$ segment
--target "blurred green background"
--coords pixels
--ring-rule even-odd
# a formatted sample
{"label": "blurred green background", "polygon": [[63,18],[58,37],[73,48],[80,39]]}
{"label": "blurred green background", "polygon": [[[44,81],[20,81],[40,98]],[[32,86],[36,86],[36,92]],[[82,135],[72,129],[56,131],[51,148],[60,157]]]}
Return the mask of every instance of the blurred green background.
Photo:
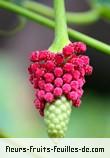
{"label": "blurred green background", "polygon": [[[44,122],[36,110],[33,104],[34,97],[34,93],[31,85],[28,80],[28,75],[27,68],[29,64],[28,58],[29,54],[32,50],[47,49],[52,41],[54,33],[49,29],[29,21],[24,29],[12,36],[0,36],[0,132],[4,134],[9,137],[47,137],[46,126],[45,128]],[[87,83],[84,87],[85,91],[84,95],[82,99],[82,104],[79,109],[73,108],[70,122],[68,131],[66,137],[81,137],[79,138],[88,137],[110,137],[110,69],[109,71],[110,63],[110,56],[104,55],[94,49],[88,48],[87,56],[88,54],[91,59],[91,64],[94,68],[94,72],[92,77],[87,78]],[[109,31],[110,27],[110,23],[105,21],[101,20],[96,23],[89,26],[79,26],[73,25],[71,26],[82,32],[86,33],[96,38],[105,42],[110,43],[110,33]],[[2,10],[0,10],[0,27],[7,30],[13,27],[17,22],[16,16],[12,14]],[[74,0],[74,3],[72,0],[68,0],[67,8],[76,11],[76,8],[79,8],[79,10],[83,11],[89,8],[87,1]],[[51,0],[45,1],[41,0],[39,2],[46,3],[51,6]]]}

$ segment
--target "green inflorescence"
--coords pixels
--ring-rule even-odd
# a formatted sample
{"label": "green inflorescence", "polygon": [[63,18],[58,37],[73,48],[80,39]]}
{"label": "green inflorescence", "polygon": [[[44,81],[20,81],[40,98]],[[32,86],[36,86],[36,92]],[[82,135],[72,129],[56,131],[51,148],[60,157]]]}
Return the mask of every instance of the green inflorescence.
{"label": "green inflorescence", "polygon": [[44,120],[47,126],[47,129],[49,137],[56,138],[62,138],[64,137],[67,130],[68,125],[70,117],[72,105],[71,102],[66,99],[67,98],[63,96],[61,97],[54,102],[50,104],[46,104],[46,106],[44,112]]}

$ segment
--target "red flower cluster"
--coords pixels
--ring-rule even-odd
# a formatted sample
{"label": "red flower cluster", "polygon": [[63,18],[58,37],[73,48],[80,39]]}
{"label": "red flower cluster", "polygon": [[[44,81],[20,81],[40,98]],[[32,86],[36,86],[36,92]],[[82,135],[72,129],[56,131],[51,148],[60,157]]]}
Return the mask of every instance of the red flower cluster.
{"label": "red flower cluster", "polygon": [[30,59],[33,63],[29,66],[28,70],[30,75],[30,81],[33,85],[33,86],[36,90],[35,96],[36,94],[35,105],[36,107],[39,111],[42,116],[44,112],[45,105],[48,101],[49,104],[59,97],[63,95],[64,95],[68,98],[67,99],[71,100],[73,104],[75,107],[79,107],[81,103],[81,97],[83,94],[83,90],[82,88],[85,82],[85,75],[90,75],[92,72],[92,68],[89,64],[89,57],[84,55],[83,55],[86,50],[86,46],[84,43],[80,42],[74,42],[76,43],[71,43],[65,47],[63,49],[61,53],[55,54],[47,50],[41,51],[32,52]]}

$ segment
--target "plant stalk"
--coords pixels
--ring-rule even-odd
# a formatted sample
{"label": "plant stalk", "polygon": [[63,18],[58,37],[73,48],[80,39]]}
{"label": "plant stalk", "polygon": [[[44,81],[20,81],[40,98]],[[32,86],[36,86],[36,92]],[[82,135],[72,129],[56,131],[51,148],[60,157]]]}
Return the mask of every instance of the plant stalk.
{"label": "plant stalk", "polygon": [[69,39],[67,29],[67,27],[65,13],[65,7],[64,0],[59,0],[61,1],[57,0],[54,0],[54,6],[55,22],[55,38],[52,45],[50,46],[49,50],[53,52],[57,52],[61,51],[64,46],[70,42]]}
{"label": "plant stalk", "polygon": [[[99,20],[100,18],[100,10],[97,8],[92,8],[91,10],[83,12],[67,12],[66,15],[68,24],[69,23],[84,25],[90,24],[95,22]],[[23,6],[28,9],[41,14],[42,15],[46,16],[50,18],[54,18],[54,12],[52,8],[48,6],[46,6],[40,3],[32,1],[27,1],[23,3]]]}
{"label": "plant stalk", "polygon": [[[48,27],[52,29],[54,29],[55,25],[54,21],[44,17],[38,14],[31,11],[29,11],[29,10],[17,5],[10,2],[2,1],[0,1],[0,8],[10,11],[17,14],[25,17],[31,20]],[[97,40],[84,34],[72,29],[68,28],[68,30],[69,36],[73,39],[79,40],[82,41],[92,47],[98,50],[103,53],[110,55],[110,45],[103,42]]]}

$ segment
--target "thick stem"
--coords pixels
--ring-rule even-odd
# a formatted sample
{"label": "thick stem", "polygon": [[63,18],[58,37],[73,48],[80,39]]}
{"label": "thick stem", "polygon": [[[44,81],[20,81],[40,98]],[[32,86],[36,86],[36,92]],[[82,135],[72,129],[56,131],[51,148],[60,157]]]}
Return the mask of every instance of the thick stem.
{"label": "thick stem", "polygon": [[[70,23],[84,25],[93,23],[97,21],[98,19],[99,21],[100,15],[100,10],[98,8],[94,8],[88,11],[82,12],[67,12],[66,16],[67,18],[67,22]],[[23,5],[24,7],[33,11],[41,14],[48,17],[53,18],[54,18],[54,12],[52,8],[47,6],[45,6],[42,4],[37,2],[31,1],[27,1],[23,3]]]}
{"label": "thick stem", "polygon": [[67,27],[65,13],[65,9],[64,0],[59,0],[61,1],[57,0],[54,0],[54,9],[55,13],[54,11],[55,17],[55,38],[53,43],[49,49],[49,50],[53,52],[57,52],[61,51],[64,46],[69,43],[68,33],[67,31]]}
{"label": "thick stem", "polygon": [[[40,24],[41,24],[50,28],[53,29],[55,25],[54,22],[55,21],[49,20],[49,19],[39,15],[22,7],[18,6],[17,5],[10,2],[2,1],[0,1],[0,8],[3,8],[4,9],[12,12],[25,17]],[[72,29],[68,29],[69,36],[73,39],[79,40],[84,42],[90,46],[98,50],[103,53],[110,55],[110,45],[107,44],[103,42],[97,40],[84,34]]]}

